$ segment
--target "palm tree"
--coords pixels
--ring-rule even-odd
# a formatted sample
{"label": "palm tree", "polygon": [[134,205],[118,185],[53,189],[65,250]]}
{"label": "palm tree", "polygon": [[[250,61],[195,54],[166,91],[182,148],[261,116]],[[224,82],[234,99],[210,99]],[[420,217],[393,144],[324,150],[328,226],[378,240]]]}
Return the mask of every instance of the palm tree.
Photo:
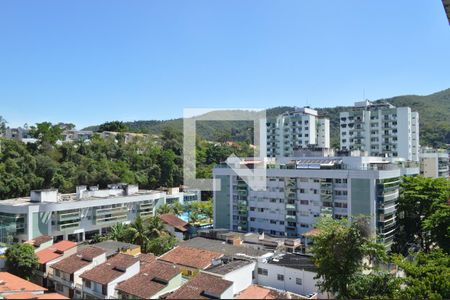
{"label": "palm tree", "polygon": [[160,236],[168,234],[168,233],[165,228],[164,224],[158,216],[152,216],[148,218],[147,217],[145,224],[146,234],[149,239],[152,239],[160,237]]}
{"label": "palm tree", "polygon": [[163,214],[172,213],[172,210],[170,205],[168,204],[164,204],[160,206],[157,211],[158,214]]}
{"label": "palm tree", "polygon": [[128,233],[129,226],[122,223],[117,223],[111,227],[111,230],[109,234],[108,233],[108,238],[113,240],[120,241],[124,241],[125,238],[126,240],[127,231]]}
{"label": "palm tree", "polygon": [[139,245],[144,249],[149,240],[148,237],[146,229],[143,221],[141,217],[138,216],[135,220],[135,222],[131,224],[129,229],[130,233],[130,237],[131,243]]}

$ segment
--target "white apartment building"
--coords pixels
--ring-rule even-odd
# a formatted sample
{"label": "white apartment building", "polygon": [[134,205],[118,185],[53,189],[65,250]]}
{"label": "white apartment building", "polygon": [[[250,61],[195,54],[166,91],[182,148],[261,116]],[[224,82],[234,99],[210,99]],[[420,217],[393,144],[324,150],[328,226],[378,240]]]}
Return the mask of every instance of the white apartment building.
{"label": "white apartment building", "polygon": [[[59,194],[57,190],[44,190],[32,191],[30,197],[26,197],[4,200],[0,201],[0,241],[6,243],[26,241],[42,235],[54,236],[57,240],[67,239],[75,241],[83,241],[92,237],[96,234],[106,233],[113,224],[120,223],[129,223],[139,216],[154,215],[158,207],[166,203],[166,193],[161,191],[141,190],[136,185],[118,184],[112,184],[108,189],[100,190],[96,187],[78,186],[75,194]],[[184,194],[180,192],[178,196],[182,199]]]}
{"label": "white apartment building", "polygon": [[[213,171],[214,178],[220,179],[220,191],[214,191],[214,228],[226,228],[234,231],[267,233],[274,236],[298,237],[313,228],[318,216],[327,215],[338,218],[360,215],[365,215],[371,217],[371,228],[387,246],[391,245],[396,226],[396,211],[400,179],[401,174],[419,174],[419,168],[402,168],[381,157],[362,157],[313,157],[268,159],[267,161],[257,163],[265,164],[267,169],[267,189],[263,191],[255,191],[249,188],[243,179],[237,176],[234,171],[225,164],[216,167]],[[247,165],[256,163],[250,160]],[[235,164],[235,168],[242,167]]]}
{"label": "white apartment building", "polygon": [[425,177],[436,178],[440,177],[447,178],[449,177],[449,154],[447,150],[443,149],[422,148],[420,154],[420,173]]}
{"label": "white apartment building", "polygon": [[275,121],[271,121],[267,122],[267,153],[268,157],[284,157],[293,156],[294,150],[314,146],[321,148],[330,148],[330,130],[329,119],[319,117],[316,110],[305,107],[297,109],[295,111],[283,113],[277,117]]}
{"label": "white apartment building", "polygon": [[366,100],[361,102],[356,102],[353,110],[340,113],[340,145],[341,150],[359,150],[366,151],[372,156],[400,157],[410,161],[419,161],[419,114],[411,111],[410,107],[395,107],[387,103],[373,103]]}

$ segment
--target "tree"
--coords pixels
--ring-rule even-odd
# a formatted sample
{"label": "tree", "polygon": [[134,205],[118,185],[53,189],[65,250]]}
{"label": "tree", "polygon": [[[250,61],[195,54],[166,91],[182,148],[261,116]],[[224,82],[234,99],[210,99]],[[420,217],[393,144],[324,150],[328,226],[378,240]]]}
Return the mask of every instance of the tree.
{"label": "tree", "polygon": [[145,246],[149,239],[144,223],[141,217],[137,217],[133,223],[131,224],[129,229],[130,233],[130,243],[136,244],[142,246],[140,247],[145,249]]}
{"label": "tree", "polygon": [[122,223],[117,223],[111,227],[111,230],[108,235],[108,239],[120,241],[124,241],[129,239],[130,235],[130,226],[126,225]]}
{"label": "tree", "polygon": [[319,233],[313,237],[312,253],[318,269],[317,274],[321,291],[326,292],[330,292],[336,295],[340,298],[351,298],[351,292],[350,286],[361,272],[368,267],[363,263],[363,259],[367,258],[372,262],[379,262],[386,258],[383,245],[375,244],[367,229],[367,219],[362,217],[354,218],[351,223],[347,219],[337,220],[325,217],[320,219],[316,227]]}
{"label": "tree", "polygon": [[1,116],[0,117],[0,136],[5,132],[6,128],[7,121]]}
{"label": "tree", "polygon": [[54,146],[57,141],[62,139],[62,135],[63,129],[58,125],[53,125],[52,123],[48,122],[43,122],[41,123],[37,123],[36,126],[32,126],[30,132],[31,135],[36,138],[39,139],[41,145],[42,145],[49,146],[47,145]]}
{"label": "tree", "polygon": [[7,249],[5,254],[6,258],[6,267],[10,273],[14,274],[25,279],[30,280],[35,273],[39,267],[38,259],[34,251],[34,247],[29,244],[14,244]]}
{"label": "tree", "polygon": [[411,245],[416,245],[425,251],[429,251],[435,243],[448,251],[449,223],[448,218],[441,220],[440,218],[448,214],[448,206],[447,201],[450,197],[450,182],[442,178],[437,179],[418,177],[405,176],[401,185],[401,193],[399,198],[398,213],[398,221],[400,229],[395,237],[394,251],[406,255]]}
{"label": "tree", "polygon": [[394,261],[405,273],[406,277],[401,279],[402,287],[398,292],[396,298],[409,299],[450,299],[450,283],[449,279],[450,273],[450,256],[439,249],[426,253],[422,251],[407,259],[405,259],[401,254],[394,255]]}
{"label": "tree", "polygon": [[390,273],[382,272],[373,272],[369,274],[361,274],[359,273],[349,285],[349,294],[351,299],[392,299],[397,298],[397,293],[400,288],[401,281]]}
{"label": "tree", "polygon": [[152,239],[148,243],[146,248],[146,252],[152,253],[158,256],[164,254],[175,246],[177,242],[177,239],[173,236],[169,234],[165,234],[165,235]]}
{"label": "tree", "polygon": [[107,122],[100,125],[97,131],[100,132],[106,131],[119,132],[125,132],[129,130],[129,128],[124,122],[118,121],[114,121],[110,122]]}

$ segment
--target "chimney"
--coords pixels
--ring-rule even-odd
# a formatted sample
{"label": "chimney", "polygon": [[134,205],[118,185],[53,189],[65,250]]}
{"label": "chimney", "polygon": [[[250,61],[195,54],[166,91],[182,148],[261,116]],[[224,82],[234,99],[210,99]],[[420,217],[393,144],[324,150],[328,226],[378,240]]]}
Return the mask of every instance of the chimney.
{"label": "chimney", "polygon": [[84,192],[87,191],[87,186],[85,185],[79,185],[81,186],[76,186],[76,195],[77,199],[82,199],[83,197]]}
{"label": "chimney", "polygon": [[32,190],[30,194],[30,201],[39,203],[44,202],[58,202],[58,190],[56,189],[48,189],[46,190]]}

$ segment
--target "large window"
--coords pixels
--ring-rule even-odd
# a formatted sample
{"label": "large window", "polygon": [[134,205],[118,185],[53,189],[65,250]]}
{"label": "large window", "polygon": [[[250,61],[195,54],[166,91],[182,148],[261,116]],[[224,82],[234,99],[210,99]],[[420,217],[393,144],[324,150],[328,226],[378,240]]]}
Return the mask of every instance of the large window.
{"label": "large window", "polygon": [[277,280],[280,281],[284,281],[284,275],[282,274],[277,274]]}

